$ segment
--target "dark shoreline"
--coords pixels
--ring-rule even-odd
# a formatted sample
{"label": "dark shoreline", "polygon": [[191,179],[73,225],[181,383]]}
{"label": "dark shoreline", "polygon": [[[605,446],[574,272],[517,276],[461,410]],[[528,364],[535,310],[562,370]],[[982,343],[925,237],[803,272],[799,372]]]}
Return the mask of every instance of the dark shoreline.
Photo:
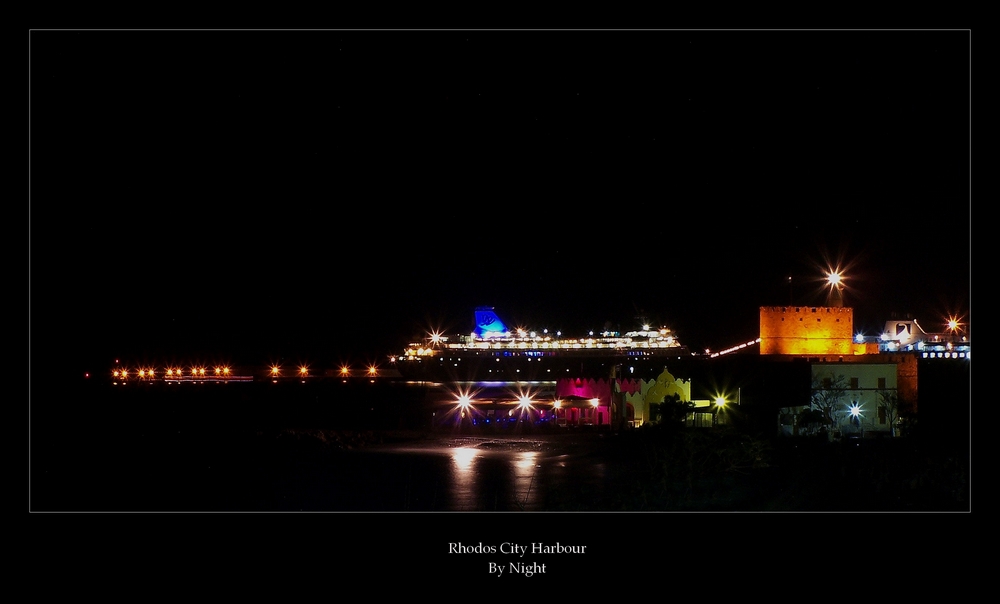
{"label": "dark shoreline", "polygon": [[[494,451],[528,449],[606,467],[614,479],[582,500],[569,492],[552,494],[545,511],[928,512],[970,512],[970,457],[962,439],[940,439],[924,435],[846,443],[691,429],[668,435],[649,428],[624,431],[525,426],[509,429],[435,428],[429,418],[433,406],[426,389],[396,386],[267,390],[269,396],[258,396],[254,386],[231,384],[217,387],[112,391],[101,385],[75,390],[72,398],[52,389],[33,392],[30,470],[32,511],[162,511],[268,512],[273,511],[435,511],[407,509],[390,498],[367,501],[331,496],[332,481],[353,485],[371,454],[395,450],[418,451],[465,446]],[[391,474],[377,486],[392,495]],[[749,446],[760,455],[755,462],[745,456]]]}

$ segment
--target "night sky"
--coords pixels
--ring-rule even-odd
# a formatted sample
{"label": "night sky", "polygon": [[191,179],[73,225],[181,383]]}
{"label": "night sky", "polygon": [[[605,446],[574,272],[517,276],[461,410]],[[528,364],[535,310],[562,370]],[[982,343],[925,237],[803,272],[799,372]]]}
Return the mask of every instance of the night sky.
{"label": "night sky", "polygon": [[468,332],[475,305],[492,305],[510,323],[577,333],[606,326],[628,330],[640,314],[674,329],[689,347],[719,349],[757,336],[759,306],[825,304],[821,281],[826,266],[845,268],[845,304],[855,309],[855,329],[874,334],[893,313],[910,314],[932,331],[951,313],[970,319],[970,32],[961,31],[333,31],[33,31],[30,36],[30,334],[34,362],[72,359],[72,365],[102,371],[115,357],[138,360],[213,356],[251,363],[305,355],[322,362],[382,359],[431,327]]}

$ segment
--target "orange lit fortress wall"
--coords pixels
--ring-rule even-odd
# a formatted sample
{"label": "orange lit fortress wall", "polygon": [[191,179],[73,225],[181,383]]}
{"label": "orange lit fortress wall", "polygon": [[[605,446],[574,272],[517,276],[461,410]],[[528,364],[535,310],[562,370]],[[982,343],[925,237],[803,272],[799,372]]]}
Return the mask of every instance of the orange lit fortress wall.
{"label": "orange lit fortress wall", "polygon": [[852,355],[855,351],[853,344],[853,309],[844,307],[827,307],[790,306],[786,307],[760,307],[760,354],[810,355],[827,354]]}

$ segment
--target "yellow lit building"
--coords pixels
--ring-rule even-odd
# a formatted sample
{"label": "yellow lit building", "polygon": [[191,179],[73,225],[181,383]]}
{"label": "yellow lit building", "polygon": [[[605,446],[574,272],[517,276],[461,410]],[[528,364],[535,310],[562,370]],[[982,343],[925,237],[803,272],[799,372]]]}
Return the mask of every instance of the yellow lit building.
{"label": "yellow lit building", "polygon": [[878,353],[878,344],[856,343],[854,339],[853,322],[853,309],[844,307],[789,306],[779,307],[761,307],[760,312],[760,355],[850,355]]}

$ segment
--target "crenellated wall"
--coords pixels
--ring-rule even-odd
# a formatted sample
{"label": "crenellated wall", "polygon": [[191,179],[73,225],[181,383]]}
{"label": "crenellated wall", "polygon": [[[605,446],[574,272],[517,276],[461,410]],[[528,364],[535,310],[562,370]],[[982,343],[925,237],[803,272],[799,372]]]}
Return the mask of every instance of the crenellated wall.
{"label": "crenellated wall", "polygon": [[844,355],[863,354],[865,349],[856,347],[853,340],[853,308],[841,307],[788,306],[784,307],[760,307],[760,355],[779,354],[792,355],[835,354]]}

